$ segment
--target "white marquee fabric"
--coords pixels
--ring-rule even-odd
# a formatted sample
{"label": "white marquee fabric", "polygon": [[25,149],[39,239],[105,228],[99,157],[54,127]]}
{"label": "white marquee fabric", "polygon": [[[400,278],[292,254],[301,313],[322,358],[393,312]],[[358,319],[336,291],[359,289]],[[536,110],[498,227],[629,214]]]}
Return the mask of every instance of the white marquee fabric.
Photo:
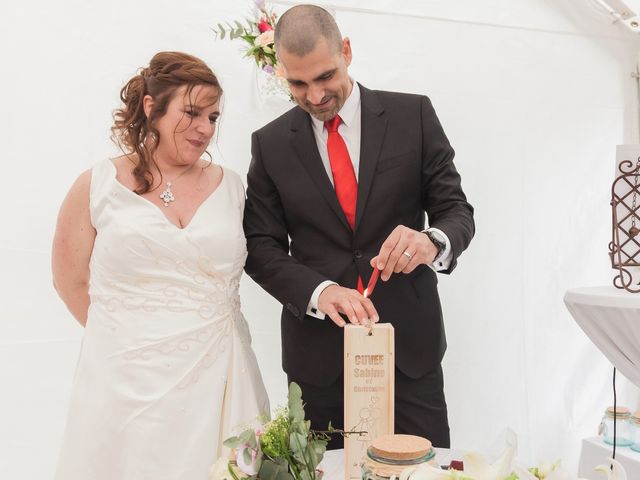
{"label": "white marquee fabric", "polygon": [[[617,143],[638,143],[636,84],[630,73],[636,70],[638,39],[600,10],[593,0],[470,0],[446,1],[335,0],[332,4],[343,33],[351,38],[354,58],[350,73],[367,87],[428,94],[457,153],[456,160],[469,199],[476,208],[477,235],[451,278],[441,277],[440,284],[449,348],[443,364],[454,448],[487,451],[507,427],[517,433],[521,463],[560,458],[576,469],[581,439],[595,434],[603,409],[611,403],[610,364],[575,323],[561,301],[566,290],[581,285],[608,285],[613,275],[606,257],[610,231],[609,192]],[[223,116],[212,155],[216,161],[245,175],[250,160],[250,133],[288,108],[287,101],[260,96],[252,62],[242,57],[239,44],[214,40],[211,28],[219,21],[238,19],[249,13],[249,2],[222,0],[103,2],[8,0],[2,8],[0,80],[4,94],[0,124],[2,146],[0,266],[0,477],[16,479],[50,478],[54,469],[82,332],[51,288],[50,247],[59,203],[77,175],[101,159],[119,153],[109,140],[110,116],[123,83],[158,50],[183,50],[204,58],[218,74],[225,89]],[[279,305],[246,277],[241,288],[243,310],[251,327],[256,352],[273,405],[284,402],[287,382],[280,368]],[[620,378],[618,392],[619,403],[636,409],[639,390]],[[291,2],[279,2],[275,7],[282,12]]]}

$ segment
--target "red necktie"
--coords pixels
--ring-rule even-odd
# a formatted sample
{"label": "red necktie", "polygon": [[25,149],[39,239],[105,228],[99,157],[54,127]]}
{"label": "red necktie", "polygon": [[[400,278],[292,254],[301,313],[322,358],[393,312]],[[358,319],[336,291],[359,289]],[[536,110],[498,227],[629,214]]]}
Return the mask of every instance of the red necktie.
{"label": "red necktie", "polygon": [[[357,200],[357,182],[354,170],[346,144],[338,131],[338,128],[342,120],[337,114],[333,119],[326,121],[324,124],[328,132],[327,147],[330,164],[337,198],[352,230],[355,230],[355,219]],[[357,287],[358,291],[363,292],[362,280],[358,276],[358,283]]]}
{"label": "red necktie", "polygon": [[324,123],[328,133],[327,147],[337,198],[344,212],[351,229],[354,230],[355,224],[355,215],[357,199],[357,183],[353,166],[344,140],[337,130],[341,122],[341,118],[337,115],[332,119]]}

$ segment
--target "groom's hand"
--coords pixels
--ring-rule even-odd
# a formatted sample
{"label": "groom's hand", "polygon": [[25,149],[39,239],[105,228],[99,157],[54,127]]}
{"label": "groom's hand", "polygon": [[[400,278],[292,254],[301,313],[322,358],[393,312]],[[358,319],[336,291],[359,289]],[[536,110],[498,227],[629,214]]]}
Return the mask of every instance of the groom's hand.
{"label": "groom's hand", "polygon": [[377,323],[379,319],[377,312],[371,301],[360,294],[357,290],[345,288],[338,285],[330,285],[321,292],[318,301],[318,309],[328,315],[339,327],[344,327],[346,323],[340,315],[340,313],[344,314],[352,324],[369,326],[372,323]]}
{"label": "groom's hand", "polygon": [[371,260],[371,266],[382,271],[380,275],[383,281],[387,281],[393,273],[411,273],[418,265],[425,264],[429,265],[433,262],[438,252],[438,248],[434,245],[426,234],[401,225],[395,228],[382,245],[378,255]]}

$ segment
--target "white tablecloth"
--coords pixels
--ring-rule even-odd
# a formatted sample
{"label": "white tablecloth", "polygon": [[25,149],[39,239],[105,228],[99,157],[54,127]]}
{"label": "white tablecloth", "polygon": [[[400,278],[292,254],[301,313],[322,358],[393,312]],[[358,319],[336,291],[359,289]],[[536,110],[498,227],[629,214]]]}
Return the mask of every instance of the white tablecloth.
{"label": "white tablecloth", "polygon": [[[326,452],[320,466],[324,471],[323,480],[344,480],[344,450],[340,449],[341,450],[331,450]],[[436,452],[436,459],[440,465],[449,465],[452,460],[462,460],[464,453],[456,450],[440,448],[435,448]]]}
{"label": "white tablecloth", "polygon": [[[612,457],[612,447],[604,443],[599,436],[582,440],[578,477],[590,480],[601,480],[605,478],[602,473],[593,471],[596,466],[607,463],[607,458]],[[320,466],[324,471],[324,480],[344,480],[344,450],[331,450],[326,453]],[[640,453],[632,451],[629,447],[617,447],[616,452],[616,458],[625,468],[628,480],[640,480]],[[449,465],[452,460],[463,460],[464,451],[436,448],[436,459],[440,465]]]}
{"label": "white tablecloth", "polygon": [[571,289],[566,292],[564,299],[566,306],[578,324],[601,351],[622,374],[640,388],[640,293],[635,294],[610,286],[608,287],[591,287]]}
{"label": "white tablecloth", "polygon": [[[590,480],[604,480],[605,476],[600,472],[595,472],[594,468],[599,465],[608,463],[607,459],[612,457],[612,446],[605,444],[600,437],[593,437],[591,438],[583,439],[580,457],[578,476]],[[616,447],[616,460],[622,464],[626,471],[628,480],[636,480],[640,479],[640,453],[635,452],[628,447]]]}

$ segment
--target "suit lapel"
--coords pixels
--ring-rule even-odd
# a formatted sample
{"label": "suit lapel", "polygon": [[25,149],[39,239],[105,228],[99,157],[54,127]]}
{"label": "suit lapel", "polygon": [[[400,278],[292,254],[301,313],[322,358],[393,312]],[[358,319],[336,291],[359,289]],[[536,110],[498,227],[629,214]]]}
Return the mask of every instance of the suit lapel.
{"label": "suit lapel", "polygon": [[320,156],[310,120],[308,114],[298,107],[291,123],[292,143],[294,149],[299,159],[307,171],[318,190],[327,202],[345,228],[351,231],[351,229],[336,196],[335,191],[328,177]]}
{"label": "suit lapel", "polygon": [[387,124],[386,118],[383,114],[384,110],[374,93],[360,85],[361,103],[361,144],[359,168],[358,189],[355,230],[358,229],[370,191],[376,169],[379,156],[383,142]]}

